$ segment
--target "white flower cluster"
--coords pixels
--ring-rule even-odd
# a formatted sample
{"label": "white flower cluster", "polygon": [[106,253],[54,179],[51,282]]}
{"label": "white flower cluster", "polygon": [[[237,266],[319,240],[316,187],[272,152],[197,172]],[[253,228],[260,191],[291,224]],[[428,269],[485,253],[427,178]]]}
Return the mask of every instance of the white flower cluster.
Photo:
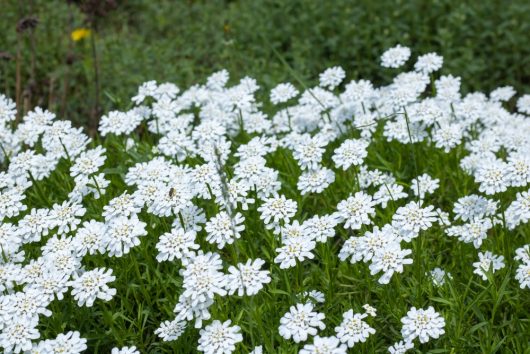
{"label": "white flower cluster", "polygon": [[297,343],[308,341],[309,336],[314,336],[314,340],[313,344],[306,344],[300,353],[346,353],[348,348],[352,348],[357,343],[366,341],[370,335],[374,334],[376,331],[363,320],[370,316],[376,316],[376,309],[367,304],[364,305],[365,313],[354,313],[351,309],[343,314],[343,320],[341,324],[335,328],[336,335],[329,337],[321,337],[317,335],[319,330],[324,330],[326,326],[323,321],[326,318],[324,314],[316,312],[312,303],[299,303],[295,306],[291,306],[290,310],[280,320],[279,332],[282,337],[286,339],[291,339]]}
{"label": "white flower cluster", "polygon": [[530,244],[528,244],[516,250],[516,256],[513,258],[517,261],[520,261],[520,264],[517,269],[515,279],[519,281],[520,287],[522,289],[526,288],[524,287],[530,288]]}
{"label": "white flower cluster", "polygon": [[[530,95],[523,95],[517,102],[518,113],[512,113],[502,104],[516,95],[511,87],[498,88],[488,96],[481,93],[460,94],[460,77],[434,76],[443,64],[443,58],[433,52],[419,57],[412,71],[398,74],[388,86],[376,87],[367,80],[345,82],[346,70],[335,66],[319,75],[319,85],[300,92],[290,82],[277,85],[268,96],[278,110],[270,117],[255,98],[260,86],[247,76],[234,86],[227,86],[229,76],[225,69],[210,76],[206,83],[182,91],[171,83],[144,82],[133,99],[135,106],[126,112],[113,111],[100,118],[99,133],[111,140],[128,139],[142,125],[156,138],[152,151],[129,165],[112,166],[122,174],[124,185],[111,186],[107,174],[116,172],[104,168],[110,148],[98,145],[68,121],[56,119],[53,113],[37,108],[15,123],[17,113],[14,101],[0,94],[0,162],[7,166],[0,174],[0,345],[5,352],[79,352],[88,348],[78,332],[71,331],[52,339],[41,339],[37,328],[42,317],[51,316],[50,302],[63,301],[68,291],[79,306],[92,307],[96,301],[111,301],[119,293],[109,285],[120,277],[107,267],[85,269],[84,258],[99,254],[108,257],[128,257],[146,239],[153,220],[170,221],[157,240],[156,260],[175,263],[182,281],[173,319],[162,322],[155,333],[163,341],[177,340],[190,322],[201,331],[197,350],[207,353],[232,353],[243,339],[239,326],[213,319],[209,308],[223,296],[255,296],[272,281],[272,269],[283,271],[317,258],[316,245],[332,241],[342,245],[338,257],[344,261],[369,263],[370,275],[378,275],[379,284],[388,284],[396,273],[403,273],[412,262],[412,244],[435,227],[443,228],[446,234],[479,249],[488,248],[491,229],[512,230],[530,221]],[[417,170],[414,179],[400,180],[403,176],[367,166],[378,129],[380,139],[392,144],[425,144],[455,159],[477,187],[470,194],[464,192],[454,205],[453,218],[437,206],[436,191],[452,183]],[[326,316],[313,308],[324,301],[323,293],[316,291],[303,293],[304,302],[294,305],[279,323],[280,336],[300,343],[313,336],[313,344],[306,344],[300,353],[342,353],[376,332],[365,320],[376,312],[368,305],[365,313],[346,311],[334,337],[319,337]],[[444,333],[445,320],[430,306],[427,310],[412,308],[403,319],[402,340],[388,350],[399,354],[411,348],[415,337],[423,343]],[[311,216],[302,208],[301,201],[318,196],[327,203],[326,191],[340,180],[350,192],[335,199],[330,211]],[[483,250],[474,272],[486,280],[492,273],[504,267],[504,258]],[[410,49],[399,45],[382,54],[381,64],[389,69],[403,66],[411,56]],[[530,287],[530,264],[527,245],[515,251],[520,264],[516,276],[521,288]],[[242,242],[269,243],[271,255],[240,255],[236,246]],[[288,172],[272,166],[277,155],[296,164]],[[436,286],[452,278],[438,267],[430,273]],[[69,190],[63,195],[48,196],[41,188],[44,183]],[[247,229],[250,216],[264,225],[260,236]],[[138,156],[137,144],[132,137],[122,148]],[[505,208],[501,200],[508,190],[517,195]],[[40,250],[37,257],[24,252],[28,243]],[[113,348],[115,353],[135,353],[136,347]],[[344,241],[336,236],[338,229],[351,237]],[[393,216],[385,222],[380,222],[383,211]],[[211,205],[217,212],[208,214],[203,205]],[[242,132],[246,137],[243,143],[235,143]],[[427,98],[426,88],[435,93]],[[286,184],[294,178],[296,186]],[[57,171],[66,179],[58,180]]]}

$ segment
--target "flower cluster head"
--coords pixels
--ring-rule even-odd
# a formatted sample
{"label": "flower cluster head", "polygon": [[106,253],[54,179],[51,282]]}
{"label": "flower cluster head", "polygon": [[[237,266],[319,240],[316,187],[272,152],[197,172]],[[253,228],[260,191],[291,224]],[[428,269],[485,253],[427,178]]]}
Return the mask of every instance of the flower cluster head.
{"label": "flower cluster head", "polygon": [[263,288],[263,286],[271,281],[270,272],[265,270],[261,270],[261,268],[266,262],[260,259],[251,260],[249,259],[245,264],[239,263],[237,267],[231,266],[228,270],[230,274],[228,275],[227,286],[229,294],[237,293],[240,297],[245,294],[250,295],[254,295]]}
{"label": "flower cluster head", "polygon": [[112,275],[112,270],[98,269],[94,270],[85,272],[79,277],[68,284],[68,285],[72,286],[72,294],[77,301],[79,306],[85,305],[88,307],[92,307],[96,298],[109,302],[116,293],[116,289],[110,288],[107,283],[112,282],[117,278]]}
{"label": "flower cluster head", "polygon": [[505,267],[504,258],[505,257],[496,255],[489,251],[483,252],[479,252],[478,256],[480,261],[473,263],[474,273],[480,276],[484,281],[488,280],[488,274],[492,274],[501,269]]}
{"label": "flower cluster head", "polygon": [[434,285],[438,287],[442,286],[445,284],[446,280],[450,280],[453,278],[452,277],[451,273],[447,272],[441,268],[437,267],[436,267],[428,273]]}
{"label": "flower cluster head", "polygon": [[135,346],[128,347],[126,346],[127,347],[118,348],[116,347],[111,350],[111,354],[140,354],[140,353]]}
{"label": "flower cluster head", "polygon": [[401,319],[403,326],[401,332],[406,343],[407,342],[411,342],[418,337],[421,343],[427,343],[431,338],[436,339],[445,333],[445,322],[444,318],[440,316],[440,314],[436,312],[432,306],[426,309],[418,309],[414,306],[408,311],[406,316]]}
{"label": "flower cluster head", "polygon": [[409,58],[411,54],[411,50],[398,44],[398,45],[385,51],[381,57],[381,66],[389,68],[397,68],[403,65]]}
{"label": "flower cluster head", "polygon": [[240,333],[240,326],[230,326],[232,321],[228,320],[223,323],[217,320],[216,320],[200,331],[199,346],[196,348],[200,351],[207,354],[229,354],[235,352],[235,344],[242,341],[243,337]]}
{"label": "flower cluster head", "polygon": [[321,337],[317,335],[313,340],[313,344],[307,344],[298,352],[301,354],[317,354],[321,353],[338,354],[347,354],[347,349],[346,345],[340,343],[338,338],[333,336],[329,337]]}
{"label": "flower cluster head", "polygon": [[282,337],[286,339],[292,339],[297,343],[308,340],[308,336],[314,336],[318,333],[318,329],[322,330],[326,327],[323,321],[326,315],[313,311],[314,308],[312,303],[307,303],[305,304],[299,303],[295,306],[291,306],[289,311],[280,320],[279,332]]}
{"label": "flower cluster head", "polygon": [[369,225],[372,223],[370,216],[375,216],[375,209],[374,207],[376,203],[373,200],[372,196],[363,192],[358,192],[354,195],[349,197],[345,200],[341,201],[337,206],[337,214],[341,220],[345,221],[344,227],[354,230],[360,229],[362,225]]}
{"label": "flower cluster head", "polygon": [[365,313],[364,314],[354,313],[352,309],[343,314],[343,320],[340,326],[336,327],[335,330],[337,337],[341,342],[346,344],[348,348],[352,348],[357,343],[361,342],[365,342],[369,336],[375,334],[376,331],[363,320],[369,315]]}
{"label": "flower cluster head", "polygon": [[515,278],[519,283],[521,289],[530,288],[530,243],[521,247],[516,250],[516,255],[513,260],[520,262],[517,269]]}

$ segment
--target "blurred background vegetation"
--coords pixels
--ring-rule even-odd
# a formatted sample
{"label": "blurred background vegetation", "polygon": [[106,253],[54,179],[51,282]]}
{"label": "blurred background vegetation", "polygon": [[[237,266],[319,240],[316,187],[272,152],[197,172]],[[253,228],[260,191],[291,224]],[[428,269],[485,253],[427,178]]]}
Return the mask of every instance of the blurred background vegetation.
{"label": "blurred background vegetation", "polygon": [[[340,65],[347,71],[349,79],[368,78],[379,84],[387,82],[396,72],[379,66],[379,56],[386,49],[398,43],[412,47],[414,56],[434,50],[445,57],[443,72],[463,77],[463,91],[477,90],[488,92],[499,86],[512,85],[520,92],[529,92],[530,74],[530,0],[497,1],[401,0],[384,1],[362,0],[261,0],[257,1],[141,0],[0,0],[2,15],[0,25],[0,91],[18,100],[23,113],[37,105],[53,110],[60,118],[73,120],[78,125],[92,126],[91,119],[111,109],[124,108],[141,83],[150,80],[174,82],[183,88],[205,79],[207,75],[221,68],[228,68],[234,81],[247,75],[256,78],[265,90],[282,81],[296,82],[278,56],[282,56],[304,81],[310,84],[316,81],[319,73],[329,66]],[[89,37],[83,32],[71,33],[84,28],[91,30]]]}

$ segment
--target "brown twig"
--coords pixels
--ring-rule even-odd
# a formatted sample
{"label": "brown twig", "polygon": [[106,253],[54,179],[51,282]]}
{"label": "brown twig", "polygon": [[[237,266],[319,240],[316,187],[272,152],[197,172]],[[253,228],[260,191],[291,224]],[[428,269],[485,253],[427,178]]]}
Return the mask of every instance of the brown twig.
{"label": "brown twig", "polygon": [[[68,49],[67,54],[65,60],[66,67],[65,72],[63,76],[63,87],[61,99],[61,106],[60,117],[62,120],[66,116],[67,110],[67,101],[69,89],[69,85],[71,66],[73,64],[75,57],[73,51],[73,41],[68,39]],[[69,22],[70,32],[74,27],[74,20],[72,7],[69,3]]]}
{"label": "brown twig", "polygon": [[17,124],[20,118],[21,102],[21,89],[22,85],[21,64],[22,60],[21,51],[21,34],[17,32],[17,41],[16,64],[16,79],[15,94],[15,98],[17,109],[17,113],[16,122]]}
{"label": "brown twig", "polygon": [[91,41],[91,46],[93,63],[94,79],[94,105],[92,110],[92,114],[90,122],[90,134],[94,135],[97,130],[99,118],[100,111],[99,100],[100,91],[99,72],[99,62],[97,53],[96,42],[97,25],[95,20],[91,21],[92,28]]}
{"label": "brown twig", "polygon": [[2,72],[4,84],[4,90],[3,92],[7,95],[9,95],[9,91],[8,72],[8,62],[13,59],[11,54],[7,52],[0,52],[0,61],[2,64],[1,69],[2,67]]}

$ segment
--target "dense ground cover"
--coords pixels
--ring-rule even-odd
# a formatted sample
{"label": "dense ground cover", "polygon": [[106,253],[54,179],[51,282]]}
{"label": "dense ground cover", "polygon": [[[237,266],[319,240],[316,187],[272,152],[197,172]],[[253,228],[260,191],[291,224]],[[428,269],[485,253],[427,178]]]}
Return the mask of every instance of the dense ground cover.
{"label": "dense ground cover", "polygon": [[103,352],[134,345],[142,352],[226,352],[307,353],[384,352],[394,345],[425,353],[524,353],[529,347],[530,264],[528,222],[530,218],[530,95],[519,95],[509,86],[486,93],[462,93],[460,77],[439,74],[444,60],[432,52],[409,60],[410,49],[396,46],[376,61],[396,76],[381,87],[334,66],[321,74],[316,86],[302,87],[303,80],[277,85],[271,92],[260,88],[258,82],[247,77],[230,86],[228,71],[218,71],[203,82],[184,90],[171,83],[144,82],[132,99],[129,110],[107,112],[100,120],[98,137],[93,139],[52,113],[35,108],[17,123],[15,102],[2,95],[0,102],[2,172],[0,176],[0,260],[0,344],[6,351],[32,348],[36,352],[82,351]]}

